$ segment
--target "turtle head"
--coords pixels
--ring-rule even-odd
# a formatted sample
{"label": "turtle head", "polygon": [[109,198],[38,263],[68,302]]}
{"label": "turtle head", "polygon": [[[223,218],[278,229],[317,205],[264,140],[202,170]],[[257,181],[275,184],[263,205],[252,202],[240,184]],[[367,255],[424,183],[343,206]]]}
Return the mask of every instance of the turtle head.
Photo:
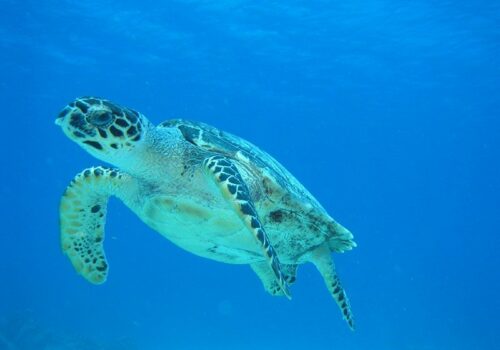
{"label": "turtle head", "polygon": [[121,158],[126,157],[127,152],[135,148],[143,141],[145,133],[150,125],[148,120],[141,114],[128,108],[122,107],[107,100],[93,97],[81,97],[70,103],[61,111],[56,120],[56,124],[62,127],[65,134],[91,154],[97,158],[110,163],[114,163]]}

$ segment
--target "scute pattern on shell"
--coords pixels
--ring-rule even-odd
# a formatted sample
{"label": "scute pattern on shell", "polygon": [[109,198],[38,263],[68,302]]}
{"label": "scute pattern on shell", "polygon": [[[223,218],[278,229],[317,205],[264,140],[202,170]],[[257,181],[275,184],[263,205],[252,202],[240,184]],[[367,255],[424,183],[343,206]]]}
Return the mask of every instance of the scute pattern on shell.
{"label": "scute pattern on shell", "polygon": [[237,136],[217,129],[204,123],[191,121],[180,119],[174,119],[163,122],[157,127],[177,127],[188,141],[210,152],[213,152],[245,163],[251,167],[257,167],[264,176],[274,182],[274,185],[286,192],[291,193],[300,198],[306,199],[306,201],[315,205],[315,209],[324,210],[313,196],[280,164],[269,155],[253,144]]}

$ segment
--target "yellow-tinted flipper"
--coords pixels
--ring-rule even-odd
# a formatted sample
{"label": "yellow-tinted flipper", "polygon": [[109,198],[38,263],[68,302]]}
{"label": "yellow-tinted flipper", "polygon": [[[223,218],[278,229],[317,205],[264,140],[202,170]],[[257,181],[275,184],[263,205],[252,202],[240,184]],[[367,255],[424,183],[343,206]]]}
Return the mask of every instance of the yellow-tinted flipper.
{"label": "yellow-tinted flipper", "polygon": [[93,167],[80,172],[67,188],[60,202],[60,234],[62,249],[71,261],[77,272],[90,282],[94,284],[100,284],[106,281],[108,266],[103,248],[104,232],[107,204],[109,197],[116,194],[121,187],[130,181],[130,177],[116,170],[102,167]]}
{"label": "yellow-tinted flipper", "polygon": [[290,293],[288,288],[288,284],[282,271],[280,262],[276,252],[271,244],[263,226],[260,221],[256,210],[250,197],[248,188],[241,176],[238,170],[231,160],[225,157],[216,155],[205,159],[204,165],[215,181],[221,190],[224,196],[230,201],[245,225],[253,235],[261,247],[270,267],[279,286],[285,295],[290,299]]}

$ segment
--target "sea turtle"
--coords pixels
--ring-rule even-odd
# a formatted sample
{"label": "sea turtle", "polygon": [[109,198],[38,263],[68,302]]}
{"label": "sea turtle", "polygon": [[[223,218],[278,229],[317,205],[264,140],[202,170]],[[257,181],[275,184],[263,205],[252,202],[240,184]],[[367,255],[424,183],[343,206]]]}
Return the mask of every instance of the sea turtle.
{"label": "sea turtle", "polygon": [[104,99],[92,97],[80,97],[66,106],[55,120],[66,135],[93,156],[116,167],[112,168],[99,166],[86,169],[77,175],[67,188],[60,202],[60,225],[62,249],[78,272],[91,283],[99,284],[107,280],[108,266],[103,248],[107,204],[109,196],[116,196],[149,226],[180,247],[194,254],[221,262],[237,264],[249,264],[270,294],[290,297],[289,285],[295,281],[297,266],[311,261],[318,269],[350,328],[354,330],[354,322],[349,302],[336,272],[331,253],[349,250],[356,246],[351,232],[332,219],[314,197],[276,160],[249,142],[203,123],[177,119],[167,121],[155,126],[142,114]]}

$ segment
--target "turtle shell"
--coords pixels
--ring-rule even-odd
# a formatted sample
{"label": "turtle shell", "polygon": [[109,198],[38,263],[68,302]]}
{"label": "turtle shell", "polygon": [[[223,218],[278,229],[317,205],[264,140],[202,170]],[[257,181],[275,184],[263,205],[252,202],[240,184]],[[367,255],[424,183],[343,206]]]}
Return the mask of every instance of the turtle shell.
{"label": "turtle shell", "polygon": [[263,151],[253,144],[237,136],[201,122],[196,122],[180,119],[173,119],[161,123],[158,127],[173,127],[178,128],[186,140],[200,148],[212,153],[219,154],[238,161],[253,170],[253,173],[262,177],[262,181],[268,192],[281,197],[285,196],[289,199],[297,199],[304,204],[308,203],[324,213],[324,210],[314,197],[296,180],[294,176],[269,154]]}

